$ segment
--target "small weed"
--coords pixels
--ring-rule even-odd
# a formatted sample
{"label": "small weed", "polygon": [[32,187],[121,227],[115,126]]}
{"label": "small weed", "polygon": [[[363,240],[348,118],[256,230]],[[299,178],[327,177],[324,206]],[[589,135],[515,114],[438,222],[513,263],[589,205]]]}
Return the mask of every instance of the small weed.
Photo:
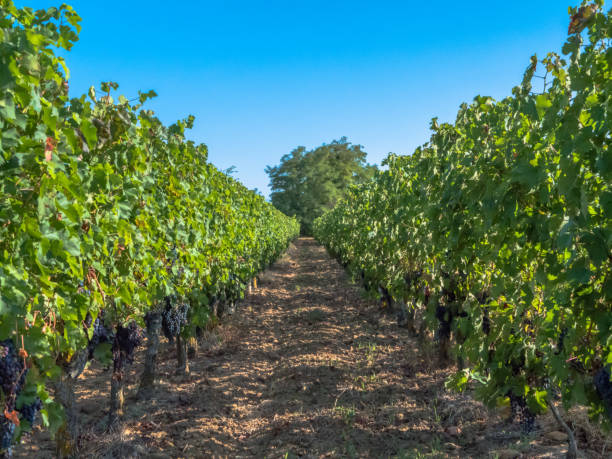
{"label": "small weed", "polygon": [[358,348],[360,350],[365,350],[366,362],[367,360],[368,365],[372,365],[375,362],[376,358],[377,351],[377,347],[376,343],[370,342],[366,342],[368,343],[359,343]]}
{"label": "small weed", "polygon": [[360,387],[362,391],[365,391],[367,386],[374,384],[378,381],[378,375],[374,373],[370,374],[372,375],[366,376],[361,376],[361,375],[354,378],[354,382],[356,386]]}
{"label": "small weed", "polygon": [[438,412],[437,406],[438,402],[438,398],[437,395],[436,395],[433,400],[433,407],[432,405],[433,411],[433,419],[435,423],[439,425],[441,422],[441,417],[439,413]]}
{"label": "small weed", "polygon": [[442,442],[440,438],[437,435],[432,439],[430,447],[431,449],[431,454],[435,455],[441,453],[442,453]]}
{"label": "small weed", "polygon": [[350,426],[353,424],[356,412],[354,406],[349,407],[340,405],[335,407],[335,411],[342,417],[345,424],[345,425]]}

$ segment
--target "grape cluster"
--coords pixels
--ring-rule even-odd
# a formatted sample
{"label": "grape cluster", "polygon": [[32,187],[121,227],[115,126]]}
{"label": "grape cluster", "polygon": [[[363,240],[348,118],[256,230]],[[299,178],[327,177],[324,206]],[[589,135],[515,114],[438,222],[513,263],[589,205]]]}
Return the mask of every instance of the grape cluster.
{"label": "grape cluster", "polygon": [[564,342],[568,332],[568,328],[564,327],[559,335],[557,343],[557,348],[555,354],[559,354],[563,351],[564,347]]}
{"label": "grape cluster", "polygon": [[612,421],[612,384],[610,372],[609,368],[602,367],[595,375],[593,381],[595,387],[599,396],[603,402],[605,408],[609,419]]}
{"label": "grape cluster", "polygon": [[[14,410],[16,398],[24,387],[27,370],[24,366],[24,361],[18,354],[12,339],[7,339],[0,342],[0,387],[2,390],[1,398],[4,402],[3,410],[10,412]],[[8,419],[4,416],[0,414],[0,456],[6,456],[10,457],[10,449],[15,429],[15,425]]]}
{"label": "grape cluster", "polygon": [[15,431],[15,425],[4,416],[0,416],[0,457],[10,457],[10,451],[14,433]]}
{"label": "grape cluster", "polygon": [[24,369],[24,362],[17,352],[14,343],[10,338],[0,342],[0,386],[6,398],[13,394],[18,395],[25,382],[27,369]]}
{"label": "grape cluster", "polygon": [[164,310],[162,313],[162,330],[165,336],[168,340],[173,341],[173,338],[179,334],[183,326],[187,323],[187,319],[189,308],[189,304],[185,302],[173,306],[171,297],[166,297],[166,305]]}
{"label": "grape cluster", "polygon": [[[93,334],[91,339],[88,344],[88,356],[90,360],[94,358],[94,354],[96,347],[100,344],[105,343],[109,343],[113,342],[114,338],[113,332],[105,326],[104,321],[100,314],[93,323]],[[89,324],[91,326],[91,316],[87,315],[90,317]],[[87,325],[87,318],[86,323]]]}
{"label": "grape cluster", "polygon": [[121,355],[122,359],[129,363],[133,363],[134,350],[142,343],[143,337],[142,330],[137,326],[135,322],[131,322],[127,327],[117,326],[113,348],[114,356],[118,351]]}
{"label": "grape cluster", "polygon": [[87,314],[83,323],[85,330],[88,330],[91,325],[93,321],[93,317],[90,312],[87,312]]}
{"label": "grape cluster", "polygon": [[26,405],[22,405],[22,407],[18,409],[22,419],[27,421],[31,427],[33,426],[36,419],[37,413],[41,410],[42,406],[41,400],[37,397],[34,402]]}
{"label": "grape cluster", "polygon": [[142,332],[138,326],[132,321],[126,328],[120,325],[117,326],[112,348],[113,358],[113,377],[118,376],[116,377],[121,378],[123,368],[126,363],[131,364],[133,361],[133,356],[135,348],[142,342],[143,336]]}
{"label": "grape cluster", "polygon": [[528,407],[524,396],[517,396],[512,393],[509,394],[511,412],[511,416],[510,420],[513,422],[518,421],[524,434],[529,433],[534,431],[536,427],[536,416]]}

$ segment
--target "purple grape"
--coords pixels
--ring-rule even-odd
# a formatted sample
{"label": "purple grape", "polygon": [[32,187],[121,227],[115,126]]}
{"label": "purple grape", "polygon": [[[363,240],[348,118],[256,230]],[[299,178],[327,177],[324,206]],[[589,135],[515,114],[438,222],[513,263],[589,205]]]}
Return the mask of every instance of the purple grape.
{"label": "purple grape", "polygon": [[612,422],[612,383],[609,368],[602,367],[594,376],[593,382],[598,394],[602,401],[606,411],[608,417]]}
{"label": "purple grape", "polygon": [[19,394],[24,384],[27,371],[24,367],[23,359],[18,355],[14,344],[10,338],[0,342],[0,386],[6,398],[12,394]]}
{"label": "purple grape", "polygon": [[42,406],[41,400],[37,397],[33,403],[26,405],[24,405],[20,408],[18,410],[21,415],[22,419],[28,421],[29,425],[33,426],[36,419],[37,413],[41,410]]}

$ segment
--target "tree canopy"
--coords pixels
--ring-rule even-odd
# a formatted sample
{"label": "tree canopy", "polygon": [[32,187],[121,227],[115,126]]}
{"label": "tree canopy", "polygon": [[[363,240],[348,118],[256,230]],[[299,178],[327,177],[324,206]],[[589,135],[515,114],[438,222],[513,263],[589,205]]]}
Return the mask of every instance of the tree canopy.
{"label": "tree canopy", "polygon": [[303,234],[311,234],[313,221],[327,210],[333,207],[339,199],[345,196],[350,186],[368,180],[373,176],[376,166],[370,165],[366,162],[367,153],[363,150],[361,145],[354,145],[343,137],[309,151],[301,145],[282,157],[279,166],[266,166],[266,172],[270,178],[271,198],[272,204],[287,215],[297,217],[301,224]]}

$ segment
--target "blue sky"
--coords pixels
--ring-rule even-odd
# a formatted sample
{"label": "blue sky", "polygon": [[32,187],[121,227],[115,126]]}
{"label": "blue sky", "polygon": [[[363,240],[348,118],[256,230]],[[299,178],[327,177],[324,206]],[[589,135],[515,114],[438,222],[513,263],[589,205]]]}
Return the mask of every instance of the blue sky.
{"label": "blue sky", "polygon": [[[390,152],[408,154],[428,139],[429,120],[436,115],[443,121],[453,121],[459,104],[479,94],[501,98],[510,94],[512,87],[519,83],[531,55],[560,50],[566,36],[568,21],[567,6],[576,4],[577,0],[447,1],[288,1],[247,2],[243,1],[110,1],[74,0],[70,3],[83,18],[80,40],[66,58],[71,71],[71,95],[83,94],[90,85],[109,80],[120,83],[119,93],[134,97],[138,90],[154,89],[160,96],[148,104],[166,124],[190,114],[196,115],[195,129],[189,134],[193,140],[208,144],[210,161],[222,169],[236,165],[235,176],[248,186],[269,194],[264,166],[277,164],[282,156],[300,144],[311,148],[346,135],[351,142],[363,145],[371,163],[379,163]],[[40,8],[59,5],[60,1],[18,0],[16,5]]]}

